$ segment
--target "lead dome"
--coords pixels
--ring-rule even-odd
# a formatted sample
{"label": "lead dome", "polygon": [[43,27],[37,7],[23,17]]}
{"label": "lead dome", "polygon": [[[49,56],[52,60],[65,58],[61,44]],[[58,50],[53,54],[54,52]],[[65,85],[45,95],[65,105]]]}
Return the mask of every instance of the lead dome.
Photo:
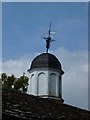
{"label": "lead dome", "polygon": [[30,69],[30,70],[36,68],[43,68],[43,67],[47,68],[47,67],[56,69],[61,70],[62,69],[61,65],[59,61],[53,54],[47,53],[43,53],[39,55],[34,58],[31,64]]}

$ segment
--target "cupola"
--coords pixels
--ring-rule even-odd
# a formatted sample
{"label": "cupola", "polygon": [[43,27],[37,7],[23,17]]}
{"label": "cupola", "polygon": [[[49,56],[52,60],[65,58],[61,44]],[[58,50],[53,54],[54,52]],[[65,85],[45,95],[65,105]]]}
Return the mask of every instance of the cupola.
{"label": "cupola", "polygon": [[49,35],[48,37],[44,37],[44,38],[46,41],[46,53],[43,53],[35,57],[32,61],[29,69],[28,70],[28,71],[30,74],[29,84],[28,89],[28,93],[30,94],[44,98],[58,99],[62,101],[63,101],[62,96],[62,75],[64,74],[64,70],[63,72],[61,64],[60,62],[56,56],[50,53],[48,53],[48,50],[50,46],[50,43],[52,40],[50,36],[51,29],[51,25],[50,24]]}

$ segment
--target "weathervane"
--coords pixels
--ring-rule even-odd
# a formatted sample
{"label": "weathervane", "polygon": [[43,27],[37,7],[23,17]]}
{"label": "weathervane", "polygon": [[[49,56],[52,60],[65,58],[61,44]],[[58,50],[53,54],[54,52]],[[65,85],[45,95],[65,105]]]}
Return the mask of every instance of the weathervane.
{"label": "weathervane", "polygon": [[51,23],[50,21],[50,25],[48,33],[48,37],[43,37],[46,41],[46,53],[48,53],[48,49],[50,48],[50,45],[52,41],[56,41],[52,39],[51,34],[51,33],[55,33],[56,32],[52,32],[51,29]]}

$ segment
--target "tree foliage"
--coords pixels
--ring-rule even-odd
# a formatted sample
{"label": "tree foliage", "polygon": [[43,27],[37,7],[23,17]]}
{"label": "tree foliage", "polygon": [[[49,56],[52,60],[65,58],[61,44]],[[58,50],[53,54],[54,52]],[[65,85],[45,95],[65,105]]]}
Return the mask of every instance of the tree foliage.
{"label": "tree foliage", "polygon": [[12,89],[17,90],[15,91],[27,92],[28,85],[28,81],[30,79],[26,76],[24,75],[26,74],[24,74],[18,78],[13,75],[9,76],[5,73],[2,73],[1,77],[2,79],[2,86],[3,88]]}

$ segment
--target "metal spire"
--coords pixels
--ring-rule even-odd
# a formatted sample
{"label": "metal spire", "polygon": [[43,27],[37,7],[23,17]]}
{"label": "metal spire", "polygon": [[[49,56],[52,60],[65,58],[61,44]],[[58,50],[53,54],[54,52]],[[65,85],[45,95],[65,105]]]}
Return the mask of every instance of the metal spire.
{"label": "metal spire", "polygon": [[50,23],[50,28],[49,26],[48,36],[47,37],[43,37],[46,41],[46,53],[48,53],[48,50],[50,47],[51,42],[54,41],[51,36],[51,32],[52,34],[51,29],[51,21]]}

